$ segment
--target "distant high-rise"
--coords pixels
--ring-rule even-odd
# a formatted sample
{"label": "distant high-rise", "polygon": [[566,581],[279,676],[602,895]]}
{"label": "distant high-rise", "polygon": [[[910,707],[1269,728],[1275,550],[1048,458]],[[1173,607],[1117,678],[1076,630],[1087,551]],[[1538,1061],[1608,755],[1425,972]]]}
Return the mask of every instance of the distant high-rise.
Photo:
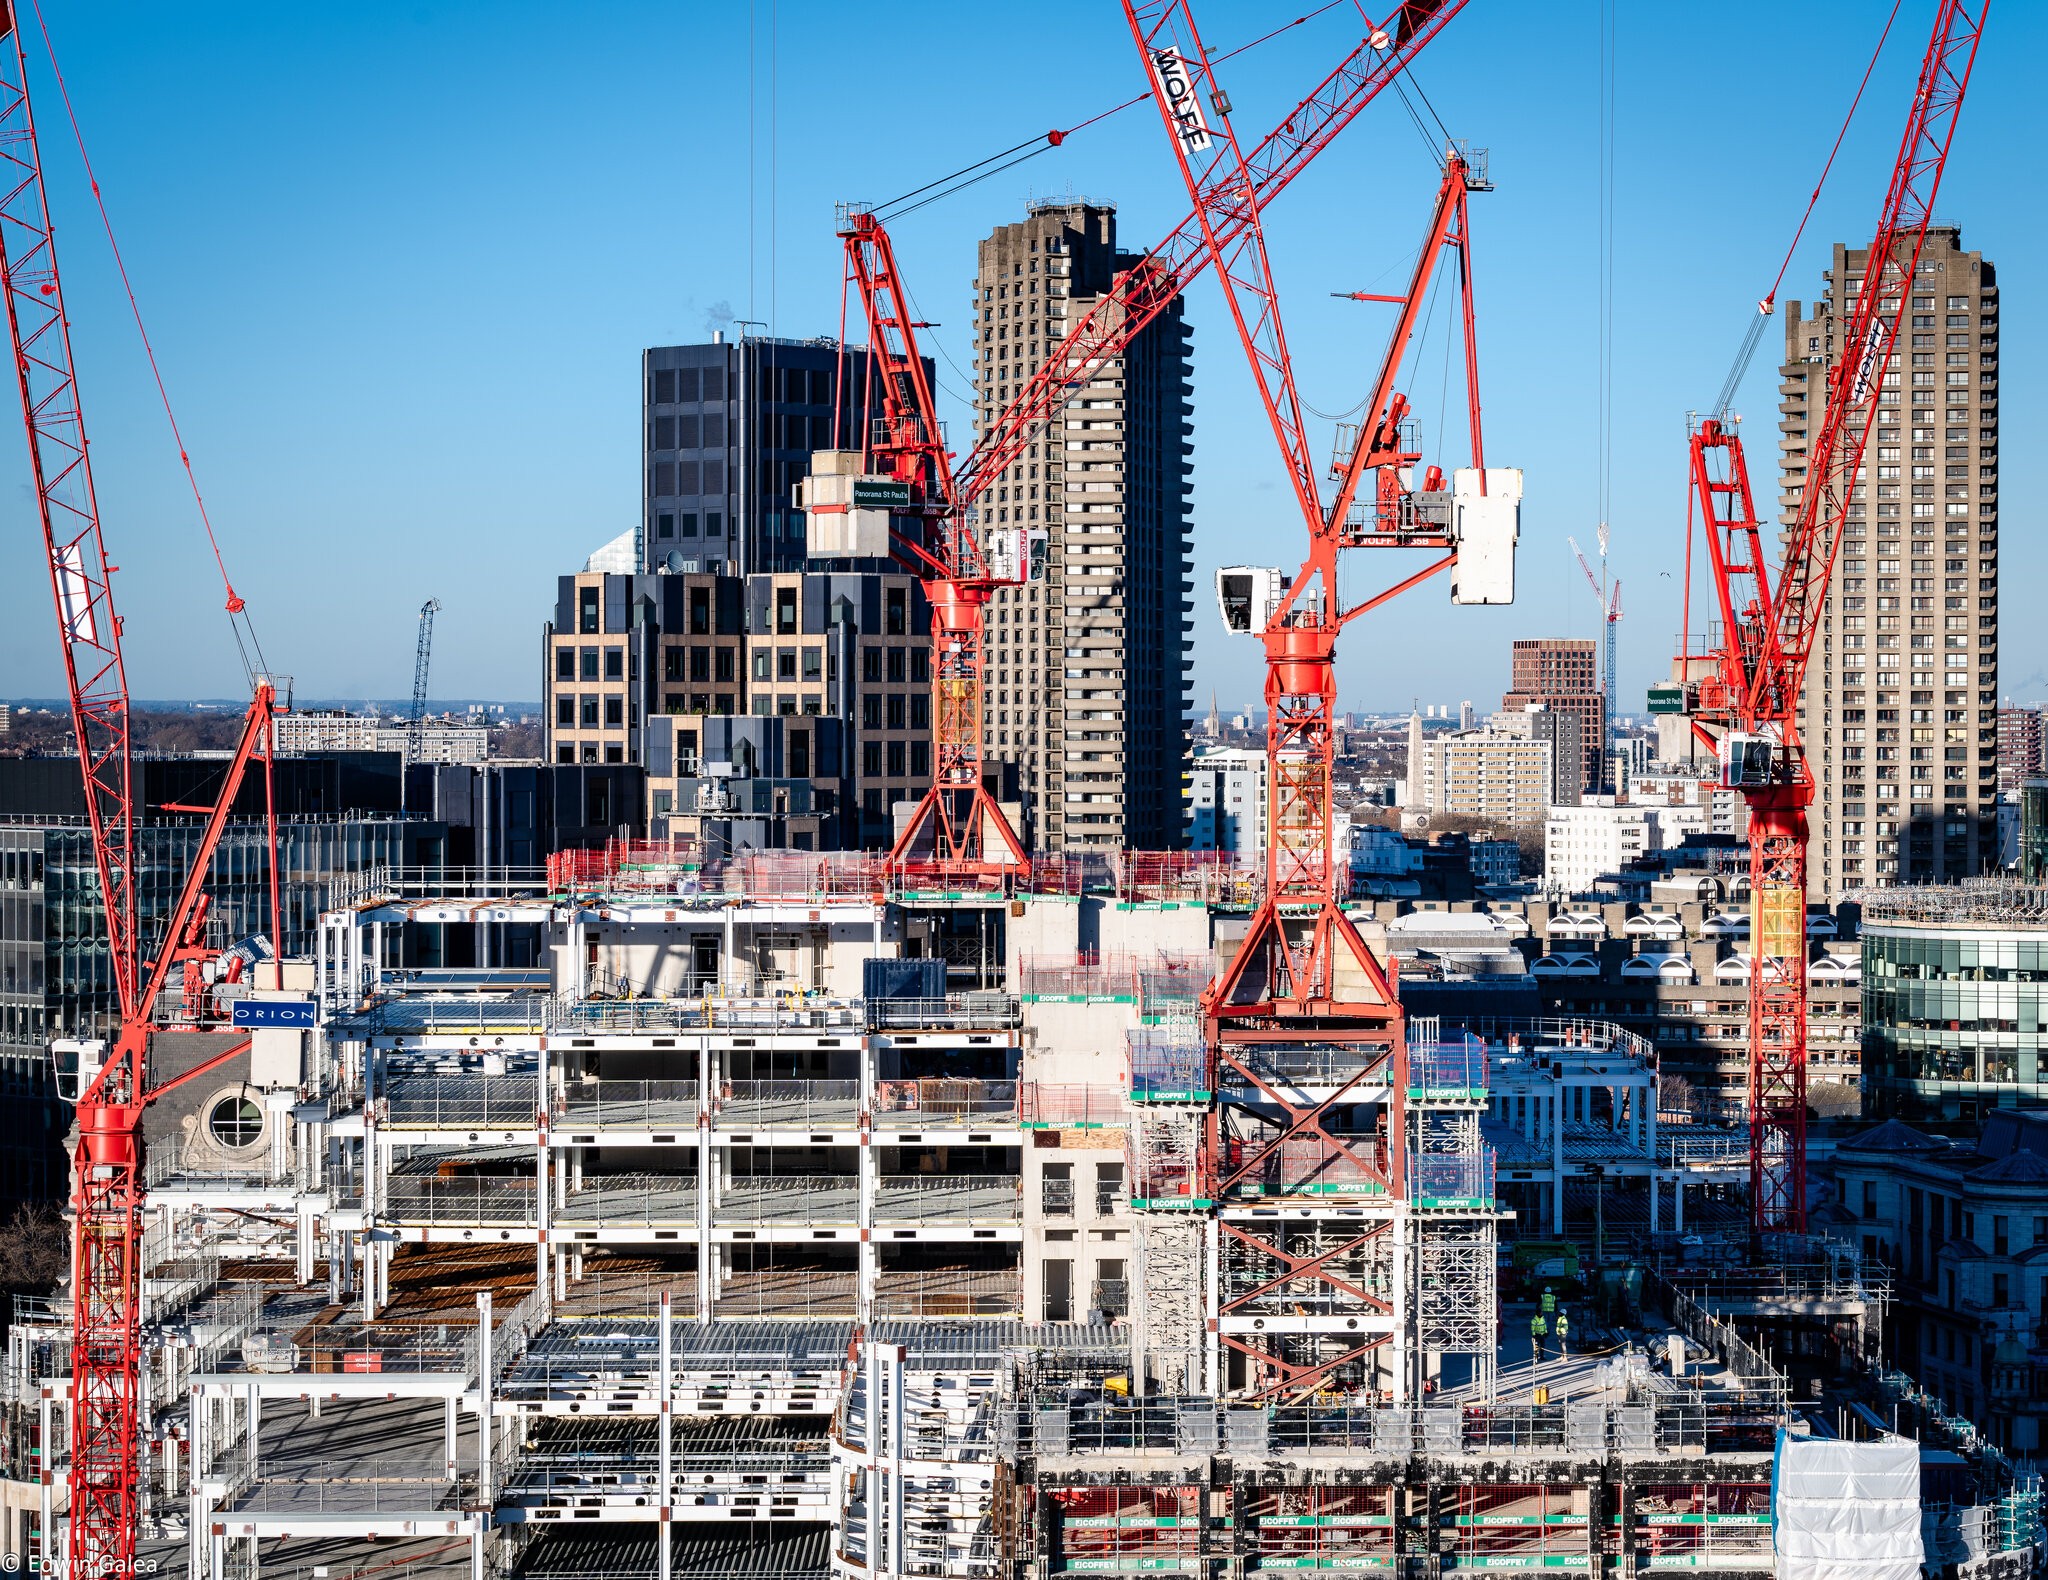
{"label": "distant high-rise", "polygon": [[[1041,527],[1049,533],[1046,577],[996,595],[988,617],[985,722],[989,757],[1017,765],[1030,842],[1040,850],[1085,846],[1168,848],[1185,843],[1191,582],[1189,506],[1189,328],[1177,299],[1116,358],[1093,368],[1066,408],[981,498],[982,520],[989,526]],[[1022,222],[998,227],[980,246],[975,288],[977,428],[987,427],[1060,339],[1135,259],[1117,251],[1112,208],[1072,201],[1033,205]]]}
{"label": "distant high-rise", "polygon": [[2018,792],[2028,780],[2039,777],[2043,768],[2043,731],[2042,710],[2036,707],[2007,707],[1998,710],[1997,747],[1998,787],[2001,792]]}
{"label": "distant high-rise", "polygon": [[805,517],[794,505],[793,484],[808,472],[812,451],[861,445],[866,351],[842,352],[835,340],[723,339],[706,344],[658,347],[643,352],[643,483],[642,570],[748,574],[805,569]]}
{"label": "distant high-rise", "polygon": [[1511,665],[1511,685],[1502,702],[1503,711],[1518,713],[1535,706],[1578,715],[1583,768],[1579,783],[1589,791],[1607,783],[1605,756],[1606,726],[1605,700],[1600,688],[1595,641],[1576,639],[1528,639],[1513,642]]}
{"label": "distant high-rise", "polygon": [[[1881,400],[1865,454],[1865,481],[1845,502],[1836,567],[1803,697],[1801,729],[1817,783],[1808,879],[1817,900],[1860,886],[1953,879],[1979,872],[1996,857],[1998,584],[1997,580],[1998,296],[1993,265],[1962,247],[1953,227],[1931,229],[1902,316],[1894,362],[1884,370]],[[1865,279],[1866,253],[1836,246],[1820,302],[1788,305],[1781,384],[1782,524],[1794,521],[1808,475],[1809,435],[1822,415],[1827,369],[1842,350],[1835,337]]]}

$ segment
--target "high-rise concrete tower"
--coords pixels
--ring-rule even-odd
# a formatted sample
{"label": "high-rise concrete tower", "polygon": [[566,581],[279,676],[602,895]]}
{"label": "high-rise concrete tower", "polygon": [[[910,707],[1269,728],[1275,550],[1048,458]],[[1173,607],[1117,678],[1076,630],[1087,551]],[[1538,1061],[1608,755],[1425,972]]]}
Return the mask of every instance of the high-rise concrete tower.
{"label": "high-rise concrete tower", "polygon": [[[1185,843],[1190,619],[1190,331],[1178,300],[1130,343],[1124,355],[1090,369],[1065,410],[982,497],[980,508],[988,525],[1041,527],[1049,534],[1045,576],[997,595],[988,620],[986,729],[989,757],[1016,765],[1029,839],[1040,851],[1083,846],[1165,849]],[[1033,204],[1022,222],[999,227],[981,243],[975,285],[977,427],[988,425],[1064,334],[1135,260],[1117,251],[1113,208],[1075,201]]]}
{"label": "high-rise concrete tower", "polygon": [[[1802,700],[1802,731],[1817,781],[1808,880],[1817,900],[1860,886],[1952,879],[1979,872],[1996,857],[1998,590],[1999,297],[1993,265],[1961,247],[1959,229],[1928,231],[1868,446],[1863,479],[1846,504],[1834,579]],[[1836,335],[1865,276],[1866,251],[1836,246],[1821,301],[1789,304],[1780,390],[1783,524],[1794,520],[1809,471],[1808,435],[1819,427],[1828,367],[1843,350]]]}

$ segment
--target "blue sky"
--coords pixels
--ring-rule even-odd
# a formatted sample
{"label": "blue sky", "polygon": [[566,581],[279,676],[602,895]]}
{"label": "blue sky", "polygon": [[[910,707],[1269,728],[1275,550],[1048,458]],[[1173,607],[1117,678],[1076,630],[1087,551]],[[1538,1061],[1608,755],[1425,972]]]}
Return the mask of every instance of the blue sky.
{"label": "blue sky", "polygon": [[[1102,0],[1031,9],[904,1],[866,11],[806,0],[545,7],[520,0],[438,0],[366,8],[43,2],[229,561],[271,657],[308,695],[393,697],[408,691],[416,609],[438,596],[435,695],[533,698],[554,577],[636,519],[639,350],[698,338],[723,315],[759,318],[787,336],[835,332],[839,310],[835,200],[881,200],[1054,125],[1071,125],[1139,91],[1143,80],[1117,7]],[[1665,667],[1678,620],[1686,410],[1710,401],[1786,245],[1882,19],[1877,1],[1811,0],[1757,21],[1623,0],[1619,28],[1612,563],[1624,583],[1623,706]],[[1597,522],[1598,1],[1473,0],[1419,62],[1420,83],[1453,132],[1491,150],[1496,191],[1473,199],[1488,458],[1527,471],[1519,603],[1505,610],[1453,610],[1436,582],[1351,628],[1339,661],[1346,707],[1499,699],[1513,637],[1598,634],[1593,601],[1565,547]],[[193,512],[46,73],[34,80],[133,688],[139,696],[232,695],[239,673]],[[1333,290],[1394,288],[1420,233],[1436,183],[1429,148],[1391,96],[1373,105],[1267,213],[1268,233],[1305,401],[1334,414],[1361,399],[1379,357],[1386,310],[1331,299]],[[2020,437],[2041,426],[2042,208],[2015,191],[2039,125],[2026,65],[2048,46],[2042,7],[1996,7],[1939,209],[1997,264],[2003,293],[2004,585],[2016,603],[2041,577],[2037,499]],[[1214,281],[1195,291],[1196,701],[1250,702],[1261,684],[1255,647],[1219,633],[1209,587],[1217,563],[1294,557],[1301,531]],[[1124,244],[1146,247],[1186,211],[1157,120],[1143,105],[897,226],[898,253],[941,348],[963,367],[974,241],[1033,197],[1071,193],[1117,202]],[[1869,239],[1932,5],[1909,0],[1782,295],[1811,298],[1831,241]],[[62,685],[17,428],[0,434],[0,695],[50,695]],[[1332,10],[1223,68],[1242,134],[1257,138],[1356,40],[1357,13]],[[2002,684],[2021,697],[2048,695],[2048,629],[2005,621]],[[1743,392],[1758,461],[1773,456],[1775,327]],[[1273,27],[1273,9],[1212,1],[1199,14],[1217,53]],[[1417,409],[1433,412],[1442,393],[1441,335],[1416,358]],[[1387,556],[1354,556],[1346,588],[1363,592],[1406,572]]]}

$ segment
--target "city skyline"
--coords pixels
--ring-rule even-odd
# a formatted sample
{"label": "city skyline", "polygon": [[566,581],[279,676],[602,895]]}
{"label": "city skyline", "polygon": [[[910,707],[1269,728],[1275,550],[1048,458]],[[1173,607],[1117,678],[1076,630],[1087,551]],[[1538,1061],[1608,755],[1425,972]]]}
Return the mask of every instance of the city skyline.
{"label": "city skyline", "polygon": [[[815,7],[784,5],[775,41],[756,17],[753,187],[741,158],[704,170],[705,204],[731,220],[702,233],[644,195],[636,94],[653,73],[632,41],[678,25],[650,8],[619,7],[577,33],[566,92],[578,113],[530,128],[512,107],[532,65],[502,31],[458,10],[408,21],[406,60],[369,62],[387,117],[365,130],[347,115],[321,28],[231,9],[178,33],[142,14],[89,36],[52,19],[83,124],[234,572],[283,668],[320,695],[401,695],[411,614],[429,593],[446,604],[437,663],[452,693],[512,696],[529,689],[542,588],[637,516],[638,355],[755,316],[783,336],[836,330],[834,197],[856,196],[819,112],[767,83],[851,47],[858,67],[875,46],[810,24]],[[1452,23],[1419,74],[1447,125],[1492,149],[1498,191],[1474,206],[1482,372],[1493,453],[1530,471],[1517,612],[1461,620],[1435,693],[1485,695],[1497,655],[1514,637],[1598,634],[1564,537],[1589,531],[1595,493],[1592,229],[1598,198],[1594,18],[1537,30],[1474,9]],[[1838,77],[1783,105],[1763,75],[1714,85],[1725,159],[1759,172],[1721,250],[1696,259],[1662,249],[1701,202],[1731,202],[1668,179],[1708,91],[1676,69],[1677,23],[1625,17],[1619,33],[1616,322],[1660,326],[1616,363],[1615,571],[1626,583],[1621,710],[1663,672],[1676,614],[1683,410],[1706,402],[1777,259],[1857,75],[1870,21],[1847,5],[1815,8],[1814,23],[1849,41]],[[1434,180],[1426,148],[1387,101],[1271,211],[1272,244],[1308,400],[1341,411],[1379,348],[1375,309],[1325,297],[1400,268]],[[90,212],[58,212],[106,514],[128,543],[127,579],[205,595],[196,526]],[[1129,112],[898,227],[911,286],[936,316],[941,396],[966,432],[964,328],[943,323],[979,236],[1049,191],[1114,197],[1128,239],[1162,234],[1183,208],[1153,127]],[[1278,473],[1212,283],[1201,282],[1187,303],[1196,338],[1194,695],[1257,696],[1256,658],[1215,628],[1205,584],[1275,506]],[[1894,118],[1865,108],[1781,292],[1809,296],[1832,243],[1860,246],[1874,214]],[[530,256],[479,244],[482,217],[573,174],[580,197],[565,214],[594,262],[566,319]],[[127,598],[137,689],[165,696],[233,694],[232,644],[154,616],[140,590]],[[1040,100],[986,101],[991,148],[1030,134],[1029,117],[1073,124],[1130,95],[1128,43],[1105,16],[1098,41]],[[1335,15],[1284,34],[1230,65],[1240,127],[1265,126],[1344,49],[1348,31]],[[1392,709],[1416,689],[1411,667],[1386,661],[1441,629],[1438,599],[1400,599],[1342,661],[1342,706]],[[2024,293],[2038,215],[1991,199],[1992,163],[1960,158],[1942,206]],[[28,540],[17,534],[0,561],[10,619],[0,661],[29,697],[60,690]],[[2014,14],[1962,138],[1995,147],[2025,96],[2000,90],[2043,20]],[[310,649],[291,619],[313,585],[278,543],[328,543],[321,590],[342,589],[356,614],[348,630]],[[877,148],[858,184],[908,190],[967,153],[906,140]],[[226,142],[239,151],[208,178],[209,225],[181,222],[174,173]],[[2000,688],[2021,699],[2048,669],[2048,637],[2012,634]],[[743,63],[747,19],[717,15],[692,30],[693,47]],[[704,111],[745,132],[745,70],[707,85]],[[174,115],[151,113],[164,84],[257,83],[254,96],[198,93]],[[442,114],[420,124],[418,79],[465,58]],[[1895,39],[1865,102],[1895,104],[1912,53]],[[1246,7],[1204,14],[1223,48],[1258,31]],[[266,213],[287,167],[329,198]],[[2006,377],[2007,421],[2028,421],[2037,389],[2023,371]],[[993,22],[935,14],[963,56]],[[2007,362],[2024,368],[2032,330],[2024,315],[2006,327]],[[1586,112],[1557,116],[1548,99],[1583,76]],[[250,148],[243,119],[276,111],[277,138]],[[1753,367],[1744,402],[1768,413],[1770,369]],[[438,149],[424,165],[391,158],[407,139]],[[339,309],[307,321],[298,301],[310,289]],[[385,257],[362,237],[403,232],[412,240]],[[1370,169],[1372,204],[1335,204]],[[2040,569],[2017,538],[2007,577]]]}

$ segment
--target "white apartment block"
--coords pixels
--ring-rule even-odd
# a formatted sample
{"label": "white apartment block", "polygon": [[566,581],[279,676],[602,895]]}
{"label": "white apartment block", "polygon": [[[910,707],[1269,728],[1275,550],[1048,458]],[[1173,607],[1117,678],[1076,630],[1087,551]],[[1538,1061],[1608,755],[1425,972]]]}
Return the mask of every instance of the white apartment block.
{"label": "white apartment block", "polygon": [[1189,847],[1199,851],[1228,851],[1247,859],[1264,854],[1268,835],[1267,763],[1264,753],[1240,748],[1200,753],[1193,762],[1188,808]]}
{"label": "white apartment block", "polygon": [[1586,891],[1602,876],[1616,873],[1635,859],[1681,842],[1687,833],[1708,831],[1711,811],[1703,806],[1620,804],[1612,797],[1589,797],[1579,806],[1550,808],[1545,819],[1545,887],[1554,893],[1574,894]]}

